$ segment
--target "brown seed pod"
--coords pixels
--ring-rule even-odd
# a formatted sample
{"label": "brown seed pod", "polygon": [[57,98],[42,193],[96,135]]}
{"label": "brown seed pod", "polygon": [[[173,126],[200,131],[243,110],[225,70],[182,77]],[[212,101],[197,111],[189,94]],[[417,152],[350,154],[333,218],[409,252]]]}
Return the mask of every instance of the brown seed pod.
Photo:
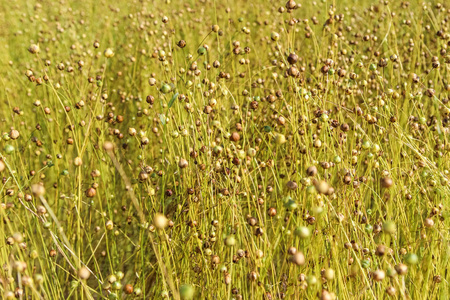
{"label": "brown seed pod", "polygon": [[381,178],[380,182],[382,187],[385,188],[389,188],[393,185],[393,181],[392,179],[388,177],[383,177],[385,178]]}
{"label": "brown seed pod", "polygon": [[296,190],[298,188],[298,184],[294,181],[288,181],[286,185],[289,190]]}
{"label": "brown seed pod", "polygon": [[297,251],[298,250],[294,247],[292,246],[288,248],[288,254],[290,255],[294,255]]}
{"label": "brown seed pod", "polygon": [[315,185],[316,190],[321,194],[327,194],[330,188],[330,186],[326,181],[322,180],[319,180]]}
{"label": "brown seed pod", "polygon": [[149,94],[146,98],[146,102],[150,104],[151,105],[155,104],[154,103],[154,99],[155,100],[154,96],[150,95]]}
{"label": "brown seed pod", "polygon": [[255,281],[258,277],[257,273],[255,271],[251,271],[248,275],[248,279],[251,281]]}
{"label": "brown seed pod", "polygon": [[382,270],[377,270],[372,273],[372,278],[376,281],[382,281],[385,277],[385,272]]}
{"label": "brown seed pod", "polygon": [[147,180],[148,178],[149,177],[147,172],[143,170],[141,171],[140,172],[138,177],[141,182],[143,182]]}
{"label": "brown seed pod", "polygon": [[386,246],[382,245],[378,245],[376,249],[375,255],[376,254],[378,256],[384,256],[386,251]]}
{"label": "brown seed pod", "polygon": [[424,222],[425,227],[430,228],[434,226],[434,223],[433,219],[429,218],[426,218]]}
{"label": "brown seed pod", "polygon": [[257,101],[252,101],[250,104],[251,109],[256,110],[257,109],[259,104],[258,103]]}
{"label": "brown seed pod", "polygon": [[293,77],[297,77],[299,75],[299,71],[295,66],[291,66],[288,70],[288,72],[287,70],[289,76]]}
{"label": "brown seed pod", "polygon": [[96,189],[92,187],[88,189],[85,192],[86,197],[91,198],[95,197],[96,195]]}
{"label": "brown seed pod", "polygon": [[249,217],[247,220],[247,223],[251,226],[256,226],[258,223],[257,219],[253,217]]}
{"label": "brown seed pod", "polygon": [[430,88],[431,89],[427,89],[425,92],[425,95],[430,98],[432,98],[435,94],[435,90]]}
{"label": "brown seed pod", "polygon": [[317,167],[315,166],[311,166],[307,168],[306,172],[309,177],[314,177],[317,173]]}
{"label": "brown seed pod", "polygon": [[18,131],[14,129],[12,129],[9,134],[9,137],[14,140],[19,138],[20,135],[19,131]]}
{"label": "brown seed pod", "polygon": [[291,65],[297,63],[299,58],[298,57],[295,53],[290,53],[287,59],[290,65],[291,63]]}
{"label": "brown seed pod", "polygon": [[405,275],[407,272],[408,268],[405,264],[401,263],[395,266],[395,268],[396,272],[400,275]]}
{"label": "brown seed pod", "polygon": [[297,6],[296,2],[293,0],[289,0],[288,2],[287,0],[286,6],[285,4],[286,9],[291,10],[295,9]]}
{"label": "brown seed pod", "polygon": [[49,256],[51,257],[55,257],[57,255],[57,251],[53,249],[49,251]]}
{"label": "brown seed pod", "polygon": [[126,284],[123,289],[124,293],[127,294],[132,294],[134,289],[132,285],[130,284]]}
{"label": "brown seed pod", "polygon": [[302,252],[298,251],[297,251],[290,257],[290,261],[294,264],[298,266],[300,266],[304,265],[306,261],[304,256]]}
{"label": "brown seed pod", "polygon": [[278,211],[274,208],[272,207],[268,209],[268,214],[271,218],[272,217],[276,216],[277,212]]}
{"label": "brown seed pod", "polygon": [[187,160],[185,159],[181,158],[178,163],[178,166],[183,169],[187,167],[188,167],[189,164]]}
{"label": "brown seed pod", "polygon": [[262,228],[258,227],[257,227],[255,231],[255,235],[258,236],[260,236],[264,234],[264,230]]}
{"label": "brown seed pod", "polygon": [[39,53],[40,50],[39,45],[33,44],[28,48],[28,51],[33,54],[35,54]]}
{"label": "brown seed pod", "polygon": [[220,263],[220,259],[219,256],[215,255],[214,254],[211,258],[211,263],[214,265],[218,265]]}
{"label": "brown seed pod", "polygon": [[238,142],[240,140],[240,136],[238,132],[233,132],[230,137],[230,140],[234,142]]}

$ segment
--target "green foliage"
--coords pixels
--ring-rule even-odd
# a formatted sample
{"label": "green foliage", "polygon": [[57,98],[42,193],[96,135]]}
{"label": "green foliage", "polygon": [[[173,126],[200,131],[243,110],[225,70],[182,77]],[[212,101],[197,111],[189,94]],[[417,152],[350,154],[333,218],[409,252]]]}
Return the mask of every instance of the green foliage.
{"label": "green foliage", "polygon": [[390,1],[216,1],[212,0],[78,1],[19,0],[0,2],[0,172],[2,179],[0,207],[0,264],[0,291],[2,299],[337,299],[449,299],[449,194],[450,72],[449,4]]}

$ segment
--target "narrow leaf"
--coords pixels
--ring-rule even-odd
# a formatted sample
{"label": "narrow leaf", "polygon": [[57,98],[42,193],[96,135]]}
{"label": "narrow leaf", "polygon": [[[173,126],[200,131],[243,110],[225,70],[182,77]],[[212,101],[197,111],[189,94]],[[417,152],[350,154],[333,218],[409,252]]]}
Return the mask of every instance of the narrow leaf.
{"label": "narrow leaf", "polygon": [[171,108],[173,105],[179,94],[180,93],[175,93],[171,99],[168,104],[168,108]]}

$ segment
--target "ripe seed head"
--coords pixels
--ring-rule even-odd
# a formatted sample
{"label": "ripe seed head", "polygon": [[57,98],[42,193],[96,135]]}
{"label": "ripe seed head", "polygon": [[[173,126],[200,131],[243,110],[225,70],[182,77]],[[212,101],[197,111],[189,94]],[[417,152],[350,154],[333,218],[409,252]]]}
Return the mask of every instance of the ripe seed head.
{"label": "ripe seed head", "polygon": [[295,253],[290,257],[290,261],[294,264],[298,266],[300,266],[304,265],[306,261],[304,256],[302,252],[298,251],[295,252],[297,253]]}
{"label": "ripe seed head", "polygon": [[393,180],[389,177],[383,177],[380,182],[381,182],[381,186],[384,188],[388,188],[392,187],[393,183]]}
{"label": "ripe seed head", "polygon": [[228,236],[227,238],[226,236],[224,243],[225,241],[225,245],[230,246],[230,247],[235,245],[236,243],[236,238],[235,240],[234,236]]}
{"label": "ripe seed head", "polygon": [[233,132],[230,137],[230,140],[234,142],[238,142],[240,140],[240,136],[238,132]]}
{"label": "ripe seed head", "polygon": [[434,226],[434,223],[433,219],[429,218],[426,218],[424,222],[425,227],[430,228]]}
{"label": "ripe seed head", "polygon": [[186,166],[187,168],[189,164],[187,160],[182,158],[181,158],[178,163],[178,166],[182,169],[186,168]]}
{"label": "ripe seed head", "polygon": [[78,274],[79,278],[83,280],[87,280],[90,276],[91,273],[90,272],[87,267],[82,266],[84,267],[82,267],[78,270]]}
{"label": "ripe seed head", "polygon": [[375,271],[374,271],[372,275],[374,280],[377,281],[382,281],[385,277],[385,272],[382,270],[377,270]]}
{"label": "ripe seed head", "polygon": [[130,284],[126,284],[123,289],[123,290],[125,293],[126,294],[132,294],[134,289],[132,285]]}
{"label": "ripe seed head", "polygon": [[12,129],[9,134],[9,137],[14,140],[18,139],[20,135],[19,131],[18,131],[14,129]]}
{"label": "ripe seed head", "polygon": [[92,187],[88,189],[87,189],[85,193],[86,197],[91,198],[95,197],[96,193],[96,189]]}

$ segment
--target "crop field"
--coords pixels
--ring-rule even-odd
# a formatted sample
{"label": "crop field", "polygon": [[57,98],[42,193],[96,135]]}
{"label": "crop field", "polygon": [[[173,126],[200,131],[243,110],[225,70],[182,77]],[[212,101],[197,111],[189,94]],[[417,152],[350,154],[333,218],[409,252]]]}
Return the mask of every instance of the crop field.
{"label": "crop field", "polygon": [[450,299],[450,14],[449,1],[339,0],[300,1],[234,0],[58,0],[0,0],[0,299],[96,299],[323,299]]}

